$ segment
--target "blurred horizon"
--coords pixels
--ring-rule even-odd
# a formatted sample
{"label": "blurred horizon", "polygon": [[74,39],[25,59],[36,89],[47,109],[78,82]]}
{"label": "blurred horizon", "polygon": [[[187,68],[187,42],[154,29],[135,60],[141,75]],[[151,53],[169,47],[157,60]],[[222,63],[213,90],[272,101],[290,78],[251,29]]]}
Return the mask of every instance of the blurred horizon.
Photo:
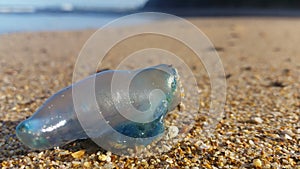
{"label": "blurred horizon", "polygon": [[2,0],[0,3],[0,13],[26,13],[49,12],[72,12],[76,11],[89,12],[99,12],[103,11],[112,12],[119,12],[138,9],[143,7],[148,0],[133,0],[129,1],[117,0],[104,1],[94,0],[89,0],[88,4],[85,0],[54,0],[48,1],[26,0],[27,1],[20,0]]}
{"label": "blurred horizon", "polygon": [[201,15],[201,11],[216,10],[216,9],[221,10],[223,9],[225,16],[228,9],[233,10],[248,10],[252,9],[261,10],[279,9],[284,10],[295,10],[300,8],[300,1],[294,0],[254,0],[250,1],[240,0],[162,0],[133,0],[129,1],[119,0],[102,1],[96,0],[89,0],[88,3],[84,0],[53,0],[49,1],[29,0],[24,1],[22,0],[2,0],[0,3],[0,14],[19,13],[90,13],[124,13],[128,12],[151,11],[159,12],[160,11],[174,11],[176,10],[189,12],[187,9],[198,9]]}
{"label": "blurred horizon", "polygon": [[250,0],[252,1],[246,0],[162,0],[150,0],[146,3],[145,7],[148,8],[194,8],[196,7],[201,8],[205,7],[218,8],[265,8],[263,9],[270,8],[289,8],[293,9],[300,8],[300,1],[298,0]]}
{"label": "blurred horizon", "polygon": [[[2,0],[0,3],[0,18],[1,22],[0,29],[0,34],[5,33],[39,31],[67,30],[93,29],[98,28],[120,17],[137,12],[161,12],[175,15],[183,17],[188,17],[209,16],[213,17],[224,16],[269,16],[300,17],[300,1],[294,0],[255,0],[251,1],[235,0],[148,0],[133,0],[129,1],[119,0],[102,1],[96,0],[89,0],[88,3],[84,0],[53,0],[49,1],[31,0]],[[139,24],[144,23],[142,17],[134,24]],[[152,20],[159,20],[159,17]]]}

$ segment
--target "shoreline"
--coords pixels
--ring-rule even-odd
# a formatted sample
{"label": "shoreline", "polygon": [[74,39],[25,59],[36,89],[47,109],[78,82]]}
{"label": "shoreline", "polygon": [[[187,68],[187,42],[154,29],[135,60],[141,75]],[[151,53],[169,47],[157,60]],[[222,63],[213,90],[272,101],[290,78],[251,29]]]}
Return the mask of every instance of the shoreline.
{"label": "shoreline", "polygon": [[[163,9],[145,9],[122,12],[89,12],[85,13],[77,12],[58,12],[53,11],[32,13],[0,13],[0,18],[4,24],[0,29],[0,34],[14,33],[19,32],[30,31],[35,32],[46,31],[83,31],[87,29],[96,29],[101,27],[104,25],[121,17],[133,14],[147,12],[152,12],[165,13],[181,17],[200,18],[213,18],[211,19],[220,18],[270,18],[268,19],[277,18],[283,18],[288,19],[292,18],[297,19],[300,17],[300,11],[293,9],[270,9],[244,8],[240,9],[234,8],[190,8],[189,10],[179,9],[181,8],[175,9],[161,8]],[[135,24],[139,25],[146,24],[142,21],[146,18],[141,18],[133,23],[126,23],[125,26]],[[28,21],[33,24],[28,25]],[[148,22],[152,23],[151,18]]]}

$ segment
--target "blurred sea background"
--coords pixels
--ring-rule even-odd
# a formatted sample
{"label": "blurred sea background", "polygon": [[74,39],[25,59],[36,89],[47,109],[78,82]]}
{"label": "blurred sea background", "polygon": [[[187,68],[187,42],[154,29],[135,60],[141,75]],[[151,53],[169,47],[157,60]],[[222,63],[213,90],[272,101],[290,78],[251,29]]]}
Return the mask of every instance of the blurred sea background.
{"label": "blurred sea background", "polygon": [[[299,11],[300,1],[294,0],[254,0],[250,1],[240,0],[132,0],[128,1],[122,0],[59,0],[44,1],[38,0],[0,0],[0,34],[6,33],[23,32],[44,31],[67,30],[96,29],[122,16],[127,15],[132,13],[149,11],[158,12],[163,12],[173,14],[180,16],[186,16],[190,17],[197,16],[284,16],[300,16]],[[144,18],[139,18],[132,23],[127,24],[139,24],[144,23]],[[153,18],[153,21],[159,20],[159,18]]]}
{"label": "blurred sea background", "polygon": [[147,0],[132,0],[128,1],[120,0],[109,0],[105,1],[101,0],[91,0],[87,1],[83,0],[53,0],[49,1],[33,0],[0,0],[0,33],[6,33],[36,31],[66,30],[74,30],[83,29],[98,28],[109,22],[122,16],[128,13],[128,12],[143,8]]}

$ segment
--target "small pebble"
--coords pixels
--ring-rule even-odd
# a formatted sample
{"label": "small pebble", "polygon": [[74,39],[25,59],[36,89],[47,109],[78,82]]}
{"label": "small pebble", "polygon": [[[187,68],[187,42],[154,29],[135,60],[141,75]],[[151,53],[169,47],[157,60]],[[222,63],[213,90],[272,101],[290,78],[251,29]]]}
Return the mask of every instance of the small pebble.
{"label": "small pebble", "polygon": [[171,164],[173,163],[173,160],[171,158],[167,158],[166,162],[167,162]]}
{"label": "small pebble", "polygon": [[102,154],[98,156],[98,159],[101,161],[106,161],[107,160],[107,156],[103,154]]}
{"label": "small pebble", "polygon": [[251,140],[249,140],[249,144],[252,146],[255,146],[255,143]]}
{"label": "small pebble", "polygon": [[163,145],[162,147],[162,151],[165,152],[172,150],[171,149],[171,147],[166,145]]}
{"label": "small pebble", "polygon": [[293,139],[290,135],[286,134],[285,133],[284,138],[288,140],[292,140]]}
{"label": "small pebble", "polygon": [[179,132],[179,131],[178,127],[174,126],[170,126],[168,129],[168,138],[171,139],[177,136]]}
{"label": "small pebble", "polygon": [[91,166],[91,162],[84,162],[84,166],[88,168],[92,167]]}
{"label": "small pebble", "polygon": [[108,163],[104,165],[103,168],[106,169],[113,169],[115,167],[110,163]]}
{"label": "small pebble", "polygon": [[85,150],[81,150],[76,152],[75,152],[71,154],[72,156],[73,157],[77,159],[82,158],[85,153]]}
{"label": "small pebble", "polygon": [[254,159],[253,162],[253,166],[256,168],[262,168],[262,161],[259,159]]}
{"label": "small pebble", "polygon": [[252,116],[251,121],[256,124],[260,124],[263,123],[263,119],[262,119],[259,117],[253,117]]}
{"label": "small pebble", "polygon": [[72,161],[73,166],[77,167],[82,164],[80,163],[82,162],[77,161]]}

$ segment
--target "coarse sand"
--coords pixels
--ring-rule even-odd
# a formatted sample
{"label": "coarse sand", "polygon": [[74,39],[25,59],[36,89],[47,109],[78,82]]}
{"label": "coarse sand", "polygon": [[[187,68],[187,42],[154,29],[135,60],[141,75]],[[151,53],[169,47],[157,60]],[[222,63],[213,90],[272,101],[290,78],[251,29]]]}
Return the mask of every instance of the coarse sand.
{"label": "coarse sand", "polygon": [[[196,122],[184,140],[168,147],[169,151],[144,158],[135,158],[120,156],[103,150],[98,147],[90,140],[76,141],[60,148],[41,151],[30,150],[17,139],[15,133],[15,128],[18,123],[31,115],[50,96],[62,88],[71,84],[74,65],[79,52],[85,42],[96,30],[91,30],[64,32],[19,33],[0,35],[0,163],[3,168],[114,168],[189,168],[193,169],[202,168],[300,168],[300,37],[300,18],[290,18],[262,17],[256,18],[238,17],[234,18],[208,17],[195,18],[188,19],[203,31],[212,42],[221,58],[226,75],[227,87],[226,104],[224,110],[225,115],[218,124],[211,137],[207,137],[202,134],[202,128],[205,116],[197,116]],[[209,110],[210,82],[203,67],[192,52],[174,39],[153,35],[146,35],[133,37],[116,45],[108,54],[106,59],[102,64],[103,68],[113,69],[121,61],[114,58],[122,58],[139,49],[146,48],[162,48],[185,58],[185,62],[192,68],[200,90],[200,112]],[[115,34],[123,29],[115,28]],[[164,29],[177,29],[167,27]]]}

